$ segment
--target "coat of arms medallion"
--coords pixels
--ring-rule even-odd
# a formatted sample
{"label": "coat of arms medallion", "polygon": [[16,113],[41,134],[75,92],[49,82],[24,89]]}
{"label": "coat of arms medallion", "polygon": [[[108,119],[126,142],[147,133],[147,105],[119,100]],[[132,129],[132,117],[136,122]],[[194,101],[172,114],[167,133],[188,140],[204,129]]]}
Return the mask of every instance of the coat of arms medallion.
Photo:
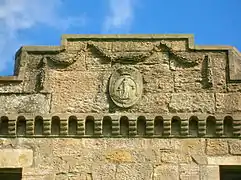
{"label": "coat of arms medallion", "polygon": [[118,69],[111,75],[111,76],[109,84],[109,90],[110,96],[113,102],[118,106],[123,108],[127,108],[132,106],[136,103],[138,102],[142,95],[143,83],[142,77],[140,73],[136,68],[130,67],[122,67]]}

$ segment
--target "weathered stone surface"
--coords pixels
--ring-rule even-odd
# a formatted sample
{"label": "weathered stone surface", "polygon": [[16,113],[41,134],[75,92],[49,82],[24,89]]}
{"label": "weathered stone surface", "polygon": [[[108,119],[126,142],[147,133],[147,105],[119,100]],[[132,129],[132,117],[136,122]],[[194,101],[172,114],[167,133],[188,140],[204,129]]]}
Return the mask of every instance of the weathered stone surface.
{"label": "weathered stone surface", "polygon": [[133,158],[131,154],[128,150],[116,149],[118,150],[113,150],[107,153],[106,155],[106,159],[107,161],[119,164],[119,163],[132,162],[133,162]]}
{"label": "weathered stone surface", "polygon": [[1,149],[0,152],[0,164],[1,168],[13,168],[28,167],[32,165],[33,161],[33,151],[30,149]]}
{"label": "weathered stone surface", "polygon": [[219,166],[207,165],[209,166],[201,166],[200,169],[200,180],[218,180],[220,179]]}
{"label": "weathered stone surface", "polygon": [[23,175],[22,180],[52,180],[56,178],[54,177],[58,178],[53,174],[46,175],[41,174],[37,175],[31,176],[32,175],[28,176]]}
{"label": "weathered stone surface", "polygon": [[193,161],[197,164],[199,164],[203,165],[207,164],[207,157],[204,155],[197,154],[193,154],[191,157]]}
{"label": "weathered stone surface", "polygon": [[216,139],[207,139],[207,148],[206,146],[207,155],[214,156],[227,155],[229,150],[228,149],[228,142],[226,140]]}
{"label": "weathered stone surface", "polygon": [[160,155],[161,161],[162,163],[173,164],[177,164],[179,161],[178,156],[180,155],[176,152],[164,152],[166,151],[162,152],[160,151],[159,157]]}
{"label": "weathered stone surface", "polygon": [[208,157],[208,164],[211,165],[217,165],[215,166],[223,165],[227,165],[225,166],[231,165],[235,166],[236,165],[240,165],[241,161],[241,156],[218,156],[214,157],[214,156],[212,157]]}
{"label": "weathered stone surface", "polygon": [[205,148],[206,144],[205,139],[194,139],[196,140],[190,139],[185,139],[185,141],[184,139],[180,145],[180,151],[183,153],[187,153],[191,155],[197,155],[195,154],[204,155],[205,153]]}
{"label": "weathered stone surface", "polygon": [[154,46],[158,44],[158,41],[152,42],[148,41],[144,42],[136,41],[118,41],[120,42],[116,41],[118,42],[113,43],[113,52],[118,51],[122,52],[127,50],[128,51],[150,51],[152,50]]}
{"label": "weathered stone surface", "polygon": [[237,50],[233,48],[233,49],[229,51],[229,57],[230,55],[229,62],[229,66],[230,80],[235,81],[237,81],[241,79],[241,63],[240,65],[241,61],[241,58],[239,54],[239,52],[237,52]]}
{"label": "weathered stone surface", "polygon": [[[81,151],[78,150],[80,149],[84,149],[85,147],[82,140],[80,139],[68,139],[70,140],[64,139],[53,139],[51,143],[53,147],[54,148],[50,151],[53,153],[54,156],[62,157],[60,156],[80,155]],[[64,147],[66,148],[63,148]]]}
{"label": "weathered stone surface", "polygon": [[187,112],[195,112],[210,113],[214,113],[215,111],[215,98],[213,93],[173,93],[171,96],[169,107],[170,112],[174,112],[172,113],[178,112],[182,113]]}
{"label": "weathered stone surface", "polygon": [[[64,56],[67,56],[66,59],[71,59],[72,61],[73,62],[67,65],[63,64],[62,66],[61,64],[57,66],[53,63],[55,62],[51,62],[50,58],[48,58],[50,68],[59,71],[85,71],[87,70],[86,63],[86,53],[84,51],[80,51],[81,50],[77,51],[69,51],[65,52],[66,55]],[[49,57],[53,57],[55,56],[51,56]]]}
{"label": "weathered stone surface", "polygon": [[150,65],[158,65],[162,64],[163,65],[158,67],[161,68],[168,68],[169,70],[169,53],[164,51],[165,52],[161,51],[163,52],[156,52],[151,55],[152,56],[146,57],[148,58],[144,60],[146,61],[141,62],[140,64],[146,65],[150,67]]}
{"label": "weathered stone surface", "polygon": [[86,49],[87,45],[87,43],[86,42],[74,41],[67,41],[66,44],[66,49],[70,51],[82,50]]}
{"label": "weathered stone surface", "polygon": [[199,175],[180,175],[180,180],[200,180],[199,177]]}
{"label": "weathered stone surface", "polygon": [[240,155],[241,153],[241,144],[240,140],[235,140],[237,139],[233,140],[229,140],[228,143],[230,151],[230,154],[236,155]]}
{"label": "weathered stone surface", "polygon": [[187,42],[186,42],[182,40],[176,40],[172,41],[168,40],[164,40],[161,42],[163,42],[174,51],[185,51],[187,48]]}
{"label": "weathered stone surface", "polygon": [[179,167],[180,179],[187,180],[185,179],[195,180],[199,180],[199,171],[200,173],[199,166],[196,164],[191,163],[189,164],[180,164]]}
{"label": "weathered stone surface", "polygon": [[[106,91],[107,91],[107,77],[105,72],[101,74],[99,73],[77,71],[79,73],[65,72],[54,71],[50,73],[50,88],[53,93],[52,100],[52,107],[51,111],[54,112],[94,112],[107,111],[108,107]],[[66,84],[61,82],[66,81]]]}
{"label": "weathered stone surface", "polygon": [[122,164],[118,166],[116,166],[116,170],[115,177],[116,179],[125,180],[132,180],[147,179],[151,179],[151,174],[153,170],[153,167],[149,164],[141,163],[139,164]]}
{"label": "weathered stone surface", "polygon": [[179,71],[177,71],[176,70],[174,79],[175,85],[174,83],[175,92],[198,92],[203,91],[202,78],[202,76],[200,70],[183,70]]}
{"label": "weathered stone surface", "polygon": [[[218,176],[215,171],[211,171],[211,165],[216,165],[223,164],[228,165],[237,164],[241,162],[240,158],[236,156],[228,156],[224,157],[222,153],[217,154],[221,147],[213,144],[218,144],[227,143],[227,140],[219,140],[218,143],[213,141],[208,143],[207,150],[210,154],[210,144],[212,144],[212,151],[217,155],[208,157],[207,164],[201,163],[197,164],[197,157],[201,154],[194,155],[194,153],[203,153],[205,146],[205,140],[198,141],[195,139],[135,139],[136,138],[128,139],[68,139],[70,138],[54,139],[49,138],[43,139],[32,139],[22,138],[17,140],[2,139],[2,147],[10,147],[9,144],[13,147],[24,148],[31,146],[34,153],[33,160],[33,167],[26,167],[24,170],[25,178],[39,179],[52,178],[55,172],[55,178],[63,178],[76,179],[80,178],[99,179],[103,178],[108,179],[112,178],[123,179],[157,179],[188,179],[192,178],[195,179],[199,177],[203,179],[214,176]],[[193,161],[187,161],[183,164],[184,161],[180,161],[180,157],[182,153],[187,153],[192,154]],[[202,167],[199,169],[199,164]]]}
{"label": "weathered stone surface", "polygon": [[90,71],[102,71],[111,70],[111,64],[110,62],[100,58],[96,57],[95,57],[92,55],[88,55],[86,58],[86,69]]}
{"label": "weathered stone surface", "polygon": [[49,95],[41,94],[31,94],[33,95],[25,94],[15,94],[11,95],[0,95],[0,102],[4,102],[0,108],[0,113],[3,114],[8,114],[13,113],[11,114],[22,113],[27,113],[44,114],[49,113],[50,107],[50,103],[51,99]]}
{"label": "weathered stone surface", "polygon": [[154,168],[153,179],[156,180],[163,180],[161,179],[170,180],[179,180],[178,171],[178,166],[176,165],[160,165]]}
{"label": "weathered stone surface", "polygon": [[226,72],[227,66],[226,61],[227,63],[227,58],[228,58],[226,53],[224,52],[219,52],[217,53],[209,53],[208,56],[209,57],[211,62],[212,62],[212,67],[213,77],[212,75],[213,83],[213,88],[216,89],[216,92],[227,92],[227,85],[226,83],[228,74]]}
{"label": "weathered stone surface", "polygon": [[241,83],[231,83],[227,84],[227,91],[230,92],[241,92]]}
{"label": "weathered stone surface", "polygon": [[[165,92],[169,93],[174,92],[174,76],[173,72],[172,72],[167,69],[168,67],[156,65],[151,65],[153,66],[141,66],[139,70],[143,72],[144,92],[149,93],[161,93]],[[154,77],[156,78],[153,78]]]}
{"label": "weathered stone surface", "polygon": [[[118,109],[119,112],[127,111],[128,112],[139,112],[141,111],[145,113],[164,113],[168,112],[168,103],[170,98],[170,94],[168,93],[161,93],[155,94],[147,93],[145,94],[144,94],[139,102],[135,105],[134,105],[132,109]],[[153,108],[148,108],[151,107]]]}
{"label": "weathered stone surface", "polygon": [[241,93],[227,93],[229,94],[221,93],[217,93],[216,96],[216,104],[217,112],[229,112],[227,113],[236,112],[241,112],[241,100],[240,102],[241,97]]}
{"label": "weathered stone surface", "polygon": [[12,93],[22,93],[23,91],[23,82],[19,83],[12,83],[4,84],[0,84],[0,93],[7,93],[5,94]]}

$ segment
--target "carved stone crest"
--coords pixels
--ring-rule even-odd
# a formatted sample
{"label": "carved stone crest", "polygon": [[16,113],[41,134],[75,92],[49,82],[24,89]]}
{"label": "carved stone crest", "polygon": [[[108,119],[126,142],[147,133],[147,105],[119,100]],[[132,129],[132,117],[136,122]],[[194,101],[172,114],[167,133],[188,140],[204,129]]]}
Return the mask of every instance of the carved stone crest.
{"label": "carved stone crest", "polygon": [[112,100],[116,105],[120,107],[127,108],[132,106],[141,98],[142,94],[143,86],[143,82],[142,77],[140,73],[137,69],[130,67],[122,67],[118,69],[111,75],[111,76],[109,84],[109,90],[110,96]]}

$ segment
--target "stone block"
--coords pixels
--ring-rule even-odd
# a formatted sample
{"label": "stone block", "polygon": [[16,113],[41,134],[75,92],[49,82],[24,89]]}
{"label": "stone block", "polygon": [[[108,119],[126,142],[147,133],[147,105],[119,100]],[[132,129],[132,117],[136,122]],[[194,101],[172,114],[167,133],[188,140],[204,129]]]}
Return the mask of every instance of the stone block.
{"label": "stone block", "polygon": [[227,61],[227,54],[224,52],[214,52],[212,53],[208,53],[208,57],[209,57],[212,63],[212,65],[211,69],[213,73],[212,77],[213,81],[213,87],[216,91],[217,92],[227,92],[227,83],[226,85],[227,77],[226,63]]}
{"label": "stone block", "polygon": [[191,155],[195,155],[197,154],[201,155],[205,155],[205,149],[206,143],[204,139],[198,139],[194,138],[196,139],[183,139],[180,144],[180,149],[181,153],[187,153]]}
{"label": "stone block", "polygon": [[237,93],[239,92],[235,93],[216,93],[216,108],[218,113],[226,113],[241,112],[241,93]]}
{"label": "stone block", "polygon": [[164,139],[160,139],[156,138],[158,139],[149,139],[149,140],[146,145],[147,147],[151,147],[155,150],[166,151],[176,151],[180,149],[182,142],[180,140],[176,139],[167,139],[169,138]]}
{"label": "stone block", "polygon": [[187,164],[179,164],[179,170],[180,176],[199,176],[199,165],[198,165],[194,163],[191,163]]}
{"label": "stone block", "polygon": [[89,148],[100,150],[100,148],[103,149],[109,150],[110,148],[127,149],[132,151],[133,150],[143,149],[147,149],[149,144],[148,142],[150,141],[142,139],[126,138],[116,138],[118,139],[112,138],[107,138],[105,139],[94,139],[96,140],[90,139],[86,139],[85,141],[86,147],[91,147]]}
{"label": "stone block", "polygon": [[107,85],[101,89],[100,90],[102,83],[103,83],[101,78],[103,78],[106,73],[90,72],[88,72],[78,71],[74,73],[70,71],[50,71],[49,74],[49,79],[48,79],[50,86],[50,90],[56,94],[59,93],[64,93],[67,95],[74,95],[74,93],[79,92],[84,93],[88,93],[105,92],[106,87]]}
{"label": "stone block", "polygon": [[193,161],[197,164],[203,165],[207,164],[207,159],[206,155],[196,154],[194,154],[191,156]]}
{"label": "stone block", "polygon": [[237,81],[241,80],[241,57],[239,53],[238,54],[237,50],[233,49],[231,50],[229,50],[229,72],[230,80],[233,81]]}
{"label": "stone block", "polygon": [[25,93],[36,93],[37,82],[38,83],[39,83],[38,81],[38,77],[37,77],[39,73],[39,71],[37,70],[31,70],[33,71],[25,72],[24,78],[23,91]]}
{"label": "stone block", "polygon": [[68,92],[55,94],[53,94],[52,99],[52,105],[51,112],[54,113],[96,113],[105,112],[107,113],[109,109],[108,98],[107,100],[107,95],[102,93],[86,93],[76,92],[72,94],[67,93],[73,90],[68,90]]}
{"label": "stone block", "polygon": [[159,68],[162,68],[169,69],[169,53],[164,51],[165,52],[161,51],[163,52],[156,52],[151,55],[152,56],[147,57],[144,61],[139,63],[139,64],[148,65],[146,66],[155,65],[159,65]]}
{"label": "stone block", "polygon": [[54,156],[59,156],[57,157],[66,156],[70,156],[77,155],[81,154],[80,148],[81,149],[85,148],[84,147],[82,139],[74,139],[64,138],[62,139],[53,139],[52,142],[52,152]]}
{"label": "stone block", "polygon": [[199,175],[180,175],[180,180],[200,180],[199,177]]}
{"label": "stone block", "polygon": [[130,164],[121,164],[118,166],[116,166],[116,173],[115,175],[116,179],[121,180],[134,180],[147,179],[151,179],[152,171],[153,173],[153,168],[151,164],[147,163],[134,163]]}
{"label": "stone block", "polygon": [[183,69],[174,72],[174,86],[175,92],[203,92],[202,75],[200,71],[201,70],[189,69]]}
{"label": "stone block", "polygon": [[162,179],[169,180],[179,180],[178,166],[176,165],[169,165],[163,164],[165,165],[160,165],[154,168],[153,179],[156,180],[164,180]]}
{"label": "stone block", "polygon": [[158,44],[158,41],[153,41],[155,42],[149,41],[118,41],[113,43],[113,48],[111,49],[115,52],[132,51],[132,52],[135,51],[151,51],[154,47],[155,46]]}
{"label": "stone block", "polygon": [[228,144],[227,140],[223,139],[207,139],[206,151],[207,155],[214,156],[227,155],[229,152]]}
{"label": "stone block", "polygon": [[207,165],[209,166],[201,166],[200,169],[200,180],[219,180],[220,178],[219,170],[219,166]]}
{"label": "stone block", "polygon": [[165,152],[159,151],[160,153],[161,162],[164,164],[178,164],[179,162],[179,156],[178,152]]}
{"label": "stone block", "polygon": [[198,70],[194,69],[183,69],[175,71],[175,77],[174,75],[175,81],[175,83],[188,83],[201,82],[202,78],[202,77],[201,73],[199,69]]}
{"label": "stone block", "polygon": [[27,147],[28,148],[32,148],[34,152],[33,164],[33,168],[28,168],[23,170],[23,174],[28,175],[50,174],[54,171],[53,162],[53,156],[52,139],[48,138],[17,138],[16,146],[19,148]]}
{"label": "stone block", "polygon": [[32,165],[33,163],[33,151],[30,149],[1,149],[0,152],[0,164],[1,168],[17,168],[28,167]]}
{"label": "stone block", "polygon": [[43,57],[42,55],[32,54],[28,53],[26,56],[26,58],[24,58],[26,68],[26,72],[31,72],[33,70],[37,70],[38,68],[38,66],[40,62]]}
{"label": "stone block", "polygon": [[68,175],[66,174],[56,174],[55,179],[56,180],[64,180],[68,179]]}
{"label": "stone block", "polygon": [[[49,69],[54,69],[58,71],[85,71],[87,70],[86,65],[86,53],[83,51],[68,51],[63,55],[68,57],[65,58],[69,59],[73,59],[74,61],[73,63],[63,68],[62,66],[57,66],[53,64],[49,67],[52,67]],[[55,57],[53,56],[53,58],[57,58]]]}
{"label": "stone block", "polygon": [[210,157],[206,158],[208,159],[208,164],[211,165],[234,165],[232,166],[236,165],[240,165],[241,163],[241,156],[218,156],[214,157]]}
{"label": "stone block", "polygon": [[68,180],[93,180],[92,175],[91,173],[82,173],[80,174],[76,173],[68,177]]}
{"label": "stone block", "polygon": [[118,149],[114,150],[113,150],[107,153],[106,156],[106,160],[110,162],[118,164],[123,163],[133,162],[133,158],[131,154],[128,150]]}
{"label": "stone block", "polygon": [[148,113],[167,113],[168,111],[168,105],[170,98],[170,93],[156,93],[154,94],[150,93],[146,93],[144,94],[143,94],[140,100],[131,108],[127,109],[119,108],[114,106],[113,108],[115,112],[120,112],[135,113],[139,112]]}
{"label": "stone block", "polygon": [[116,178],[116,174],[117,168],[118,165],[111,163],[101,162],[103,163],[97,162],[96,162],[92,165],[93,179],[94,180],[101,180],[103,179],[108,180],[112,180]]}
{"label": "stone block", "polygon": [[86,58],[86,69],[89,71],[107,71],[107,70],[111,71],[111,62],[107,60],[103,59],[105,58],[94,57],[90,55],[89,54]]}
{"label": "stone block", "polygon": [[[31,175],[27,176],[23,175],[22,178],[22,180],[56,180],[55,175],[55,174],[42,175],[40,174],[38,175]],[[62,178],[60,176],[56,178]]]}
{"label": "stone block", "polygon": [[51,78],[49,82],[51,86],[51,91],[53,91],[52,102],[52,112],[103,112],[108,111],[109,104],[107,100],[107,96],[106,94],[109,76],[105,72],[101,73],[93,72],[83,72],[79,71],[78,73],[64,72],[58,72],[56,71],[51,73]]}
{"label": "stone block", "polygon": [[162,43],[166,44],[166,45],[174,51],[186,51],[187,49],[187,41],[183,40],[169,40],[165,39],[167,40],[162,40]]}
{"label": "stone block", "polygon": [[12,93],[22,93],[23,91],[23,82],[19,83],[13,83],[1,84],[0,82],[0,92],[1,94],[5,93],[3,94],[7,93],[5,94]]}
{"label": "stone block", "polygon": [[171,95],[171,99],[169,104],[169,108],[170,112],[177,113],[197,112],[208,113],[214,113],[215,111],[215,97],[213,93],[174,93],[172,94]]}
{"label": "stone block", "polygon": [[241,92],[241,83],[228,83],[227,86],[227,91],[229,92],[233,92],[231,93],[236,92]]}
{"label": "stone block", "polygon": [[50,95],[42,94],[14,94],[12,95],[0,95],[0,102],[3,102],[2,106],[0,108],[0,113],[3,114],[9,114],[26,113],[45,114],[49,112],[50,108],[50,102],[51,100]]}
{"label": "stone block", "polygon": [[230,154],[235,155],[241,155],[241,141],[238,139],[232,139],[234,140],[229,140],[228,143],[230,150]]}
{"label": "stone block", "polygon": [[[142,70],[144,84],[144,88],[143,91],[147,93],[169,93],[174,92],[174,73],[168,70],[163,67],[161,67],[158,65],[154,65],[152,66],[139,66],[141,72]],[[153,78],[154,77],[156,78]]]}
{"label": "stone block", "polygon": [[86,42],[74,41],[67,41],[65,46],[68,51],[75,51],[82,50],[86,49],[87,45],[87,43]]}
{"label": "stone block", "polygon": [[132,150],[131,152],[133,159],[134,162],[139,163],[148,163],[152,162],[156,164],[160,164],[158,163],[157,163],[160,158],[160,156],[154,149],[150,148],[146,148],[142,147],[144,148],[139,148],[135,150]]}

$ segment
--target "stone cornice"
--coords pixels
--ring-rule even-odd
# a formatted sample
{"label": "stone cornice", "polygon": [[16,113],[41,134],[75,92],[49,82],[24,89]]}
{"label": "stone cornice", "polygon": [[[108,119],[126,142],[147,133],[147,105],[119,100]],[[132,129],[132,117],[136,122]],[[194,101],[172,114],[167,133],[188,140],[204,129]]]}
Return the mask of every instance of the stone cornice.
{"label": "stone cornice", "polygon": [[[161,138],[185,138],[196,137],[213,138],[240,138],[241,134],[241,114],[232,115],[228,114],[220,114],[216,115],[206,114],[168,114],[164,115],[152,114],[52,114],[40,116],[27,114],[18,114],[16,115],[11,115],[1,116],[1,120],[2,124],[0,136],[5,137],[79,137],[77,138],[92,137],[98,138],[105,137],[126,137]],[[41,133],[37,134],[36,133],[40,129]]]}

